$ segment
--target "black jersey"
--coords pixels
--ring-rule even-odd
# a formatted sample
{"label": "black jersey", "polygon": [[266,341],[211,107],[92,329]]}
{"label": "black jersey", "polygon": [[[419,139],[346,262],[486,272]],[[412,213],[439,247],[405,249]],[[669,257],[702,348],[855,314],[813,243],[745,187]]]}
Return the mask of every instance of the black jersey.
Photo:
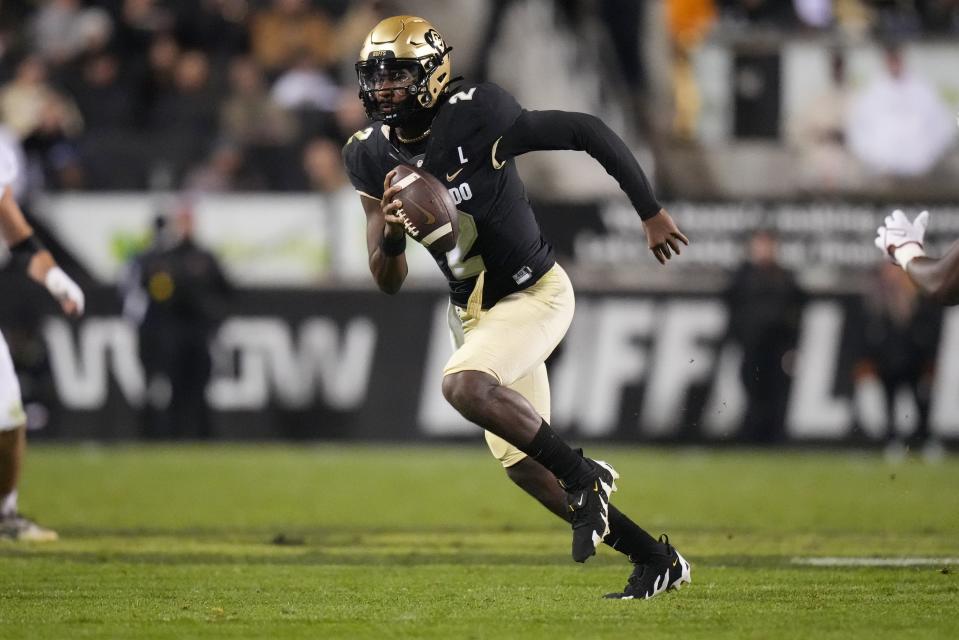
{"label": "black jersey", "polygon": [[424,144],[402,145],[390,128],[380,123],[356,133],[344,147],[343,156],[350,180],[359,192],[378,199],[382,197],[385,174],[401,163],[419,166],[447,185],[459,211],[459,230],[457,246],[446,254],[432,254],[448,280],[451,299],[454,304],[465,307],[480,273],[484,271],[483,308],[489,308],[502,298],[535,283],[555,262],[552,248],[542,234],[514,162],[497,162],[493,153],[494,144],[524,111],[510,94],[493,83],[461,85],[440,107],[430,126],[430,134]]}

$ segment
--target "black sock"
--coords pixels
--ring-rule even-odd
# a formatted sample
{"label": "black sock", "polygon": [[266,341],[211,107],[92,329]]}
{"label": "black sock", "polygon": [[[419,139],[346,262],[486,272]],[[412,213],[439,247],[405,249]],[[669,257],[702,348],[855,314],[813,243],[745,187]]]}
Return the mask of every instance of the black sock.
{"label": "black sock", "polygon": [[545,420],[530,443],[524,447],[519,447],[522,451],[541,464],[562,482],[564,487],[569,488],[579,487],[592,479],[593,471],[592,467],[579,452],[573,450],[561,439],[556,435]]}
{"label": "black sock", "polygon": [[666,546],[657,540],[612,505],[609,505],[609,519],[610,533],[606,536],[604,543],[628,556],[633,563],[643,563],[652,555],[666,555]]}

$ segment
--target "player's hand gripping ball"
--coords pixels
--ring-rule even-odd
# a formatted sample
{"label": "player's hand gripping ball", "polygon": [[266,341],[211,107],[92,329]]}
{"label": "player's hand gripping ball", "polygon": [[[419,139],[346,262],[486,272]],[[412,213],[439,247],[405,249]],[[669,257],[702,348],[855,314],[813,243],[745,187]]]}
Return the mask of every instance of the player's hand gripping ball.
{"label": "player's hand gripping ball", "polygon": [[455,202],[446,187],[436,178],[423,170],[402,163],[394,169],[391,185],[400,189],[395,198],[402,202],[402,208],[395,214],[402,220],[408,235],[434,253],[445,253],[452,250],[456,245],[458,234],[458,216]]}

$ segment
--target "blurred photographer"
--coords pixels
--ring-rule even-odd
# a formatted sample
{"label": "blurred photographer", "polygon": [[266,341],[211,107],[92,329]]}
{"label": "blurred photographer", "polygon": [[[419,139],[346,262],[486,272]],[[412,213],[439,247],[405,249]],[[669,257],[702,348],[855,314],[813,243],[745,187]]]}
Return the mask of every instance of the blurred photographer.
{"label": "blurred photographer", "polygon": [[778,240],[771,230],[758,230],[750,237],[748,258],[733,275],[725,295],[729,311],[729,339],[742,348],[741,380],[749,400],[740,433],[745,442],[770,443],[782,440],[789,392],[791,384],[791,356],[797,346],[800,316],[806,297],[796,281],[794,274],[778,262]]}
{"label": "blurred photographer", "polygon": [[233,290],[215,256],[194,240],[194,214],[189,205],[181,205],[172,218],[172,229],[166,230],[164,225],[157,225],[155,241],[149,249],[134,259],[128,279],[134,286],[128,286],[124,302],[125,313],[139,323],[139,352],[147,381],[144,435],[153,438],[176,438],[194,436],[203,439],[212,437],[212,427],[205,394],[211,375],[210,341],[223,315],[223,305]]}

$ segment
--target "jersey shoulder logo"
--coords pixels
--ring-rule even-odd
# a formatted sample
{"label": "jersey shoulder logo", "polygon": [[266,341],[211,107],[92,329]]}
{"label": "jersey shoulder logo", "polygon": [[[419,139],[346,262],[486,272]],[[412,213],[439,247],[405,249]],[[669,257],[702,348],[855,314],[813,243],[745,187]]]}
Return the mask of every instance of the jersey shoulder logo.
{"label": "jersey shoulder logo", "polygon": [[459,169],[453,172],[449,173],[446,174],[446,181],[451,182],[463,171],[464,167],[460,167]]}

